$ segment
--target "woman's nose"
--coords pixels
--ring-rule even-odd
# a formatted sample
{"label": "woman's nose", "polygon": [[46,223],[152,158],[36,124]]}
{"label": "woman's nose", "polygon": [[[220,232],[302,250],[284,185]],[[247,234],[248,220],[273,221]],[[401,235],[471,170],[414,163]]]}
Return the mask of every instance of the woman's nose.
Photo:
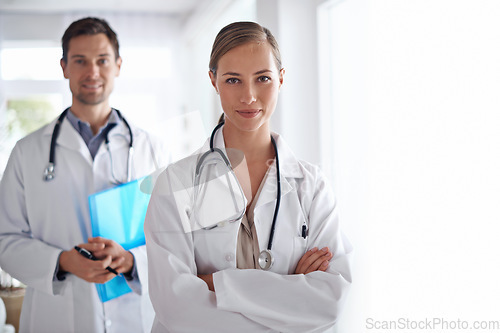
{"label": "woman's nose", "polygon": [[240,102],[249,105],[256,101],[256,99],[255,88],[252,86],[254,85],[248,85],[244,86],[241,93]]}

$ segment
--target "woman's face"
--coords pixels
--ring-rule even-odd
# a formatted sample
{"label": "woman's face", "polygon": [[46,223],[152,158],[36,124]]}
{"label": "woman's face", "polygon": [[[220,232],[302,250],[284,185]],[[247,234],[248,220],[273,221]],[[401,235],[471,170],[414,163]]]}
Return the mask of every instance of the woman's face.
{"label": "woman's face", "polygon": [[268,125],[269,120],[276,107],[278,93],[283,81],[284,69],[278,69],[269,42],[251,42],[234,48],[221,57],[218,63],[216,75],[209,73],[212,83],[216,90],[220,94],[221,104],[224,111],[227,125],[234,126],[243,131],[256,131],[263,125]]}

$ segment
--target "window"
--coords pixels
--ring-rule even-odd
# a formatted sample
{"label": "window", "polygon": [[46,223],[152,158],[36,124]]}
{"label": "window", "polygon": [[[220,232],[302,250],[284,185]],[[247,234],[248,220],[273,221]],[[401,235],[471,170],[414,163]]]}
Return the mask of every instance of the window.
{"label": "window", "polygon": [[39,95],[20,96],[8,98],[5,104],[5,109],[0,126],[0,178],[3,173],[11,151],[17,141],[26,135],[36,130],[55,118],[62,108],[62,100],[60,94],[37,94]]}
{"label": "window", "polygon": [[120,76],[121,78],[132,79],[167,79],[171,77],[172,73],[172,56],[169,48],[165,47],[125,47],[120,49],[120,54],[124,61],[122,65]]}
{"label": "window", "polygon": [[[0,54],[1,66],[0,72],[3,80],[61,80],[61,69],[59,63],[59,59],[61,58],[62,52],[60,47],[9,47],[8,45],[15,45],[21,43],[11,42],[5,42]],[[20,45],[26,45],[39,44],[39,42],[24,42]]]}

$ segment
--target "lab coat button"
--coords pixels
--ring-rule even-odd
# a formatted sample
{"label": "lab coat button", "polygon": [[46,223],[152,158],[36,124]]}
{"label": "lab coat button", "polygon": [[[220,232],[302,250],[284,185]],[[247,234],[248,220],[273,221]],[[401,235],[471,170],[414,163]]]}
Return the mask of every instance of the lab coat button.
{"label": "lab coat button", "polygon": [[112,321],[108,319],[108,320],[105,321],[105,325],[106,327],[110,327],[112,325]]}
{"label": "lab coat button", "polygon": [[230,262],[234,260],[234,255],[231,253],[229,253],[225,255],[225,260],[228,262]]}

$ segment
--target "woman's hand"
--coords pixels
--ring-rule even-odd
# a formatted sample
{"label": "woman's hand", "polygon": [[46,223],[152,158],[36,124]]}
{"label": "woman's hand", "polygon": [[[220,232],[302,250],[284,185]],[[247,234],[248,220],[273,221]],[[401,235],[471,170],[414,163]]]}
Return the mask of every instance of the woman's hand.
{"label": "woman's hand", "polygon": [[324,271],[328,268],[329,262],[333,255],[327,247],[325,247],[320,250],[316,247],[305,253],[299,261],[295,270],[295,274],[307,274],[314,271]]}
{"label": "woman's hand", "polygon": [[[328,247],[324,247],[324,248],[320,250],[316,247],[305,253],[299,261],[295,270],[295,274],[307,274],[314,271],[326,271],[329,265],[329,261],[333,256]],[[207,285],[210,291],[214,291],[213,278],[212,274],[198,274],[197,276],[204,281]]]}
{"label": "woman's hand", "polygon": [[213,282],[213,278],[212,274],[205,274],[207,275],[202,274],[198,274],[198,277],[203,280],[204,280],[208,287],[210,291],[215,291],[214,288]]}

